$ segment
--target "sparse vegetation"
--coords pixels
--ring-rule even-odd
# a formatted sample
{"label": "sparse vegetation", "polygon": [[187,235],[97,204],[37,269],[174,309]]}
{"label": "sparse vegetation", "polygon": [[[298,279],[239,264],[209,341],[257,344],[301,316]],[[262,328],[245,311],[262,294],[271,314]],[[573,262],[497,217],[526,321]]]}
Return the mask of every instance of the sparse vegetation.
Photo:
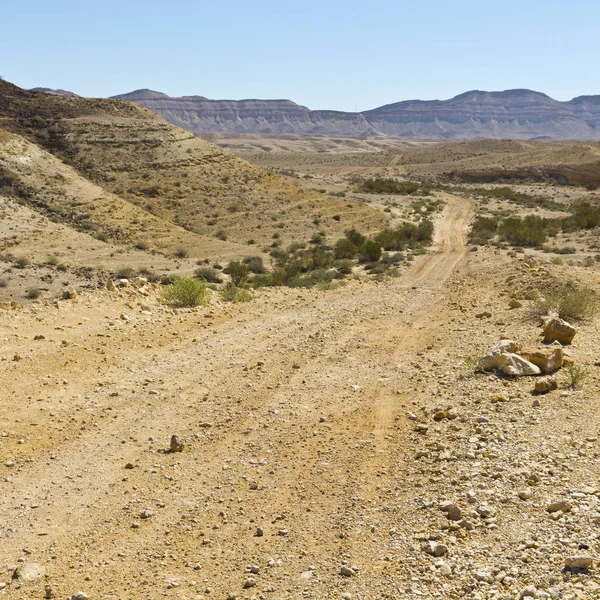
{"label": "sparse vegetation", "polygon": [[427,182],[405,181],[399,181],[391,179],[367,179],[360,185],[359,190],[363,192],[378,194],[416,195],[428,196],[437,185]]}
{"label": "sparse vegetation", "polygon": [[219,274],[218,271],[211,267],[207,266],[199,267],[195,272],[195,277],[202,281],[208,283],[217,284],[222,283],[223,280]]}
{"label": "sparse vegetation", "polygon": [[573,283],[561,283],[555,282],[542,289],[537,290],[534,300],[529,310],[529,316],[533,318],[553,314],[568,321],[580,321],[590,319],[598,313],[598,297],[594,290],[585,286],[580,286]]}
{"label": "sparse vegetation", "polygon": [[31,264],[31,261],[28,257],[24,256],[19,256],[14,259],[14,265],[16,268],[23,269],[27,267]]}
{"label": "sparse vegetation", "polygon": [[210,300],[210,293],[205,284],[193,278],[176,278],[173,282],[164,288],[162,294],[162,299],[164,303],[175,308],[195,307],[208,304]]}
{"label": "sparse vegetation", "polygon": [[237,286],[232,282],[228,282],[219,292],[222,298],[226,301],[235,303],[242,302],[247,302],[252,300],[252,296],[249,291],[243,288]]}
{"label": "sparse vegetation", "polygon": [[224,272],[230,275],[233,284],[239,287],[243,285],[246,281],[248,277],[250,270],[248,265],[242,262],[236,261],[231,261],[228,265]]}
{"label": "sparse vegetation", "polygon": [[41,295],[41,290],[37,287],[33,286],[26,288],[26,292],[25,294],[26,298],[33,300],[38,299]]}
{"label": "sparse vegetation", "polygon": [[572,363],[565,366],[564,370],[568,378],[568,386],[572,389],[577,389],[582,387],[583,382],[586,378],[588,374],[587,370],[583,366]]}

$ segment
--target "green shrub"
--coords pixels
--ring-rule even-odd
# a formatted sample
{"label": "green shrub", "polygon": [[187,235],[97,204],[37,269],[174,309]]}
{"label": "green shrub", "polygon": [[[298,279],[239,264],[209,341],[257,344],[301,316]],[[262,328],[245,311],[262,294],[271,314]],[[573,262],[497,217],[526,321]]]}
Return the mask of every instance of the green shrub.
{"label": "green shrub", "polygon": [[252,296],[249,291],[243,288],[237,286],[232,282],[228,282],[219,292],[222,298],[226,301],[235,303],[242,302],[247,302],[252,300]]}
{"label": "green shrub", "polygon": [[34,300],[39,298],[40,297],[42,292],[41,291],[38,287],[28,287],[25,294],[26,298]]}
{"label": "green shrub", "polygon": [[381,245],[377,242],[373,240],[366,240],[361,246],[359,251],[359,255],[361,262],[375,262],[379,260],[382,254],[382,249]]}
{"label": "green shrub", "polygon": [[16,268],[23,269],[30,265],[31,261],[28,257],[24,256],[18,256],[20,257],[16,257],[14,261],[14,265]]}
{"label": "green shrub", "polygon": [[364,181],[360,187],[360,191],[377,194],[393,194],[412,195],[418,192],[425,194],[429,193],[429,189],[418,182],[406,181],[399,181],[388,179],[369,179]]}
{"label": "green shrub", "polygon": [[352,241],[346,237],[340,239],[335,243],[334,248],[335,259],[352,259],[356,257],[358,252],[358,248],[354,245]]}
{"label": "green shrub", "polygon": [[164,303],[175,308],[192,307],[209,304],[210,298],[210,293],[205,284],[193,278],[176,278],[172,283],[164,288],[162,294],[162,299]]}
{"label": "green shrub", "polygon": [[248,267],[250,271],[255,274],[262,274],[266,272],[266,269],[264,265],[262,257],[258,256],[250,256],[244,258],[243,261]]}
{"label": "green shrub", "polygon": [[137,272],[132,267],[126,266],[125,267],[121,267],[116,273],[116,278],[119,279],[133,279],[137,274]]}
{"label": "green shrub", "polygon": [[208,266],[198,268],[195,272],[195,277],[205,282],[210,283],[219,284],[223,281],[218,272],[214,269]]}
{"label": "green shrub", "polygon": [[246,281],[248,277],[250,271],[248,266],[242,262],[236,261],[231,261],[228,265],[225,272],[229,274],[234,285],[239,286],[243,285]]}
{"label": "green shrub", "polygon": [[588,374],[587,370],[582,366],[572,363],[565,366],[565,371],[568,377],[569,387],[573,389],[576,389],[581,387],[584,380]]}

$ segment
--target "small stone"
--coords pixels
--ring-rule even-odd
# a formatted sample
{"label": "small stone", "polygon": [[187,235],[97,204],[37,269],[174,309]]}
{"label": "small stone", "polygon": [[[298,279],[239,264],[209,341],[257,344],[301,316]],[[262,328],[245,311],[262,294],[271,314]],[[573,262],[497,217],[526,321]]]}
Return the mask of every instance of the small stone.
{"label": "small stone", "polygon": [[253,578],[250,577],[246,579],[243,585],[244,590],[245,589],[248,589],[253,587],[256,586],[256,580]]}
{"label": "small stone", "polygon": [[448,549],[446,545],[436,543],[435,541],[430,541],[422,546],[422,550],[426,553],[432,556],[436,557],[440,557],[445,555],[448,553]]}
{"label": "small stone", "polygon": [[544,394],[557,389],[558,385],[555,377],[551,376],[548,376],[537,379],[534,386],[534,392],[540,394]]}
{"label": "small stone", "polygon": [[461,510],[458,506],[454,505],[448,510],[447,514],[447,518],[452,521],[461,521],[462,519],[462,512]]}
{"label": "small stone", "polygon": [[593,564],[593,560],[591,557],[583,556],[573,556],[565,558],[565,568],[572,570],[581,570],[588,569],[592,568]]}
{"label": "small stone", "polygon": [[255,536],[258,537],[262,537],[264,536],[264,532],[263,528],[258,527],[256,530]]}
{"label": "small stone", "polygon": [[343,565],[340,570],[340,575],[344,576],[345,577],[351,577],[356,575],[356,572],[353,568]]}
{"label": "small stone", "polygon": [[513,298],[513,299],[510,300],[508,306],[510,307],[508,308],[515,309],[520,308],[523,306],[521,302],[518,300]]}
{"label": "small stone", "polygon": [[183,452],[185,446],[184,442],[180,437],[176,435],[172,435],[170,442],[170,451],[173,453],[179,452]]}
{"label": "small stone", "polygon": [[79,592],[77,592],[71,596],[71,600],[88,600],[89,598],[89,596],[83,592],[81,591]]}
{"label": "small stone", "polygon": [[140,518],[145,519],[149,519],[153,516],[153,512],[149,509],[146,509],[140,514]]}
{"label": "small stone", "polygon": [[568,512],[572,507],[571,503],[565,500],[561,500],[550,504],[547,508],[547,511],[551,513],[558,512]]}
{"label": "small stone", "polygon": [[518,492],[518,497],[522,500],[527,500],[531,498],[533,494],[532,490],[530,489],[523,489]]}

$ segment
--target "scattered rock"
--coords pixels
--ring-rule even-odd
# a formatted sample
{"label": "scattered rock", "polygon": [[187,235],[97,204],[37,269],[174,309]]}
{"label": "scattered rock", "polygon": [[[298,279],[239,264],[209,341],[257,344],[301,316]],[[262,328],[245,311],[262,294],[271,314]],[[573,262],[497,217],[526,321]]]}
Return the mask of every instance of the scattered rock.
{"label": "scattered rock", "polygon": [[543,377],[536,380],[534,388],[534,393],[544,394],[557,389],[558,385],[555,377],[551,376],[546,376],[548,377]]}
{"label": "scattered rock", "polygon": [[153,516],[153,512],[149,509],[145,509],[140,515],[141,518],[144,519],[149,519]]}
{"label": "scattered rock", "polygon": [[570,344],[576,334],[575,328],[569,323],[558,317],[549,317],[545,319],[543,324],[544,342],[552,342],[557,341],[564,345]]}
{"label": "scattered rock", "polygon": [[560,512],[568,512],[572,508],[572,504],[565,500],[561,500],[552,503],[547,507],[547,511],[551,513],[562,511]]}
{"label": "scattered rock", "polygon": [[544,374],[548,374],[560,369],[563,365],[563,352],[561,346],[554,346],[536,350],[538,349],[524,349],[518,353],[519,355],[539,367]]}
{"label": "scattered rock", "polygon": [[77,592],[71,596],[71,600],[89,600],[90,597],[85,593],[81,591]]}
{"label": "scattered rock", "polygon": [[115,292],[117,291],[117,288],[113,280],[109,278],[106,283],[106,288],[108,291]]}
{"label": "scattered rock", "polygon": [[565,558],[565,568],[571,570],[581,570],[588,569],[592,568],[593,564],[593,558],[586,556],[573,556]]}
{"label": "scattered rock", "polygon": [[42,577],[45,573],[45,568],[38,563],[24,563],[13,571],[12,578],[14,580],[29,581],[33,581]]}
{"label": "scattered rock", "polygon": [[352,568],[347,566],[342,566],[340,570],[340,575],[344,576],[345,577],[351,577],[356,575],[356,571]]}
{"label": "scattered rock", "polygon": [[518,300],[513,298],[513,299],[510,300],[508,306],[510,307],[508,308],[515,309],[520,308],[524,305]]}
{"label": "scattered rock", "polygon": [[440,544],[434,541],[430,541],[422,546],[422,550],[426,553],[432,556],[437,557],[445,556],[448,552],[448,548],[444,544]]}
{"label": "scattered rock", "polygon": [[486,356],[480,360],[479,367],[484,371],[499,370],[507,375],[514,376],[524,376],[541,374],[540,368],[515,353],[504,353],[502,354],[494,354]]}
{"label": "scattered rock", "polygon": [[178,436],[174,434],[171,438],[170,443],[170,451],[174,453],[179,452],[183,452],[185,445],[184,441]]}

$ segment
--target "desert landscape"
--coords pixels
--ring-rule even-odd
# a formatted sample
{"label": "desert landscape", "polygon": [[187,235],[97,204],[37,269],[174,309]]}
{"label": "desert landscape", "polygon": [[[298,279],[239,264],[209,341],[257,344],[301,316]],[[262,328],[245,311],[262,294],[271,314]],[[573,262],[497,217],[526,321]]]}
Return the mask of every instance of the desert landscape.
{"label": "desert landscape", "polygon": [[591,141],[481,140],[206,133],[200,138],[132,102],[27,91],[0,80],[0,325],[2,329],[0,421],[0,463],[3,491],[0,501],[0,599],[362,599],[591,600],[600,597],[600,461],[597,387],[600,382],[598,295],[600,288],[600,143]]}

